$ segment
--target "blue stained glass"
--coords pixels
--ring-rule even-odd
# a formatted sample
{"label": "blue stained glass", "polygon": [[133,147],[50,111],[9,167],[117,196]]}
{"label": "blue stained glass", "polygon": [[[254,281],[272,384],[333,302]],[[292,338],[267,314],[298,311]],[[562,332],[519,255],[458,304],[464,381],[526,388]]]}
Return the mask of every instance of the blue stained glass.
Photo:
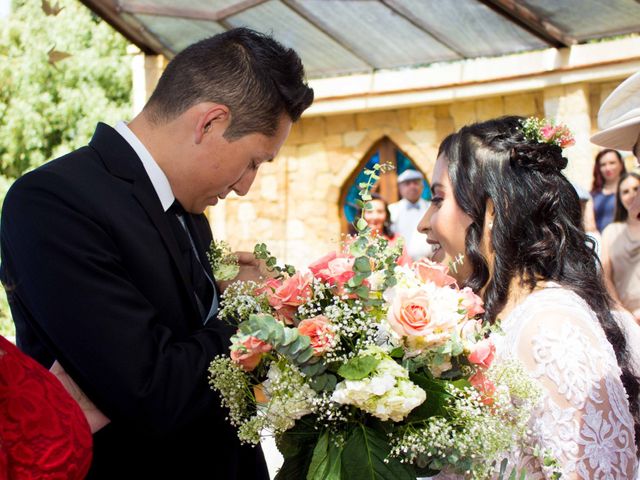
{"label": "blue stained glass", "polygon": [[[345,200],[344,211],[345,216],[349,224],[353,223],[358,207],[356,202],[359,198],[359,190],[358,185],[363,182],[367,182],[367,178],[364,173],[364,169],[372,169],[374,165],[379,163],[379,152],[375,152],[371,157],[366,164],[360,171],[349,189]],[[414,163],[400,151],[396,149],[396,172],[398,175],[408,169],[417,169]],[[421,197],[427,200],[431,200],[431,191],[428,182],[424,179],[424,189]]]}
{"label": "blue stained glass", "polygon": [[363,182],[367,182],[367,177],[364,173],[364,169],[372,169],[374,165],[379,163],[379,152],[376,152],[369,160],[359,173],[350,188],[345,199],[344,212],[347,220],[350,225],[354,221],[358,208],[356,201],[359,199],[359,190],[358,185]]}

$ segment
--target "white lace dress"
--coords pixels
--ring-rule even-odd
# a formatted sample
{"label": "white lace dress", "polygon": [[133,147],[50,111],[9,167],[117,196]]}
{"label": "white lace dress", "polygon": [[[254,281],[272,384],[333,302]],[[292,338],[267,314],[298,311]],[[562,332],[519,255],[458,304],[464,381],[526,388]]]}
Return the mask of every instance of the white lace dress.
{"label": "white lace dress", "polygon": [[[551,285],[546,288],[532,293],[501,322],[504,335],[493,335],[497,350],[495,361],[515,358],[521,361],[543,388],[543,397],[530,423],[531,438],[527,448],[510,453],[509,471],[517,464],[519,470],[526,467],[527,479],[546,479],[550,473],[544,470],[538,458],[532,455],[533,445],[550,450],[561,466],[563,479],[635,479],[637,465],[632,416],[629,412],[627,397],[620,379],[620,371],[611,345],[607,340],[595,314],[578,295],[557,285]],[[440,474],[437,479],[457,477]]]}

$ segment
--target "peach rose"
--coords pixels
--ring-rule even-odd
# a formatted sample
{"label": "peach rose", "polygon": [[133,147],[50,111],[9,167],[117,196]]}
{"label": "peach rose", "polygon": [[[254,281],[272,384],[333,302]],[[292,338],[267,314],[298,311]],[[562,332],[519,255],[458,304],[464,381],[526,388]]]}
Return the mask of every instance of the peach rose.
{"label": "peach rose", "polygon": [[340,287],[354,276],[353,265],[355,260],[352,255],[341,253],[331,252],[308,266],[315,277],[331,285],[336,285]]}
{"label": "peach rose", "polygon": [[485,405],[489,406],[494,403],[494,396],[496,389],[495,384],[490,380],[486,377],[482,371],[479,371],[471,377],[469,381],[474,388],[480,393],[482,401]]}
{"label": "peach rose", "polygon": [[424,282],[430,281],[441,287],[448,286],[456,284],[456,280],[447,274],[449,270],[447,266],[434,262],[426,258],[422,258],[414,263],[413,266],[414,270],[420,279]]}
{"label": "peach rose", "polygon": [[495,346],[491,339],[489,338],[481,340],[471,347],[471,352],[467,357],[470,362],[486,368],[490,367],[494,359],[495,353]]}
{"label": "peach rose", "polygon": [[245,371],[249,372],[256,368],[260,362],[264,353],[268,352],[272,349],[271,345],[253,336],[249,336],[239,344],[235,344],[232,348],[230,357],[234,362],[239,364]]}
{"label": "peach rose", "polygon": [[311,341],[311,345],[314,351],[314,355],[319,356],[331,349],[335,335],[330,327],[330,322],[328,318],[323,315],[319,315],[308,319],[302,320],[298,326],[299,333],[309,337]]}
{"label": "peach rose", "polygon": [[466,287],[460,291],[462,299],[461,305],[467,312],[467,317],[472,318],[479,314],[484,313],[483,300],[479,296],[474,293],[470,287]]}
{"label": "peach rose", "polygon": [[291,277],[281,281],[272,279],[267,281],[266,284],[269,288],[266,292],[269,303],[276,311],[276,316],[291,326],[298,307],[308,301],[311,297],[312,293],[310,284],[312,280],[311,274],[298,271]]}
{"label": "peach rose", "polygon": [[426,348],[444,343],[448,340],[458,324],[458,318],[454,315],[438,315],[431,307],[428,293],[420,289],[397,289],[387,315],[387,320],[393,330],[402,337],[409,337],[411,344],[417,347]]}

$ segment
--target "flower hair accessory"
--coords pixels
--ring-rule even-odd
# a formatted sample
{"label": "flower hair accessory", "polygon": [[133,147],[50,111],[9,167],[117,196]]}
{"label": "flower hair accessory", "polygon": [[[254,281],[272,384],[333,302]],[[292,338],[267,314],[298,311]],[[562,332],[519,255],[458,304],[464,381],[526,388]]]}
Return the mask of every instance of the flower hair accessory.
{"label": "flower hair accessory", "polygon": [[556,124],[552,121],[545,119],[541,119],[534,117],[530,117],[521,122],[522,126],[522,132],[527,140],[540,143],[546,143],[556,145],[562,148],[566,148],[575,144],[575,140],[569,128],[564,124]]}

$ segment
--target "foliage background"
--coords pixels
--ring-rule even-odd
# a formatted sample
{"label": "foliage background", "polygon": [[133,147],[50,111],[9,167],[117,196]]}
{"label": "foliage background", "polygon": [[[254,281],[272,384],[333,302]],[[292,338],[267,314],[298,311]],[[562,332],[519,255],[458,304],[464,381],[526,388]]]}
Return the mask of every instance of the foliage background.
{"label": "foliage background", "polygon": [[[0,137],[0,200],[4,200],[5,193],[13,181],[21,175],[51,159],[84,145],[89,141],[98,121],[112,124],[121,119],[129,119],[131,115],[131,60],[127,52],[127,41],[77,0],[28,0],[14,0],[8,17],[0,20]],[[13,336],[13,326],[3,289],[0,300],[0,335]]]}

